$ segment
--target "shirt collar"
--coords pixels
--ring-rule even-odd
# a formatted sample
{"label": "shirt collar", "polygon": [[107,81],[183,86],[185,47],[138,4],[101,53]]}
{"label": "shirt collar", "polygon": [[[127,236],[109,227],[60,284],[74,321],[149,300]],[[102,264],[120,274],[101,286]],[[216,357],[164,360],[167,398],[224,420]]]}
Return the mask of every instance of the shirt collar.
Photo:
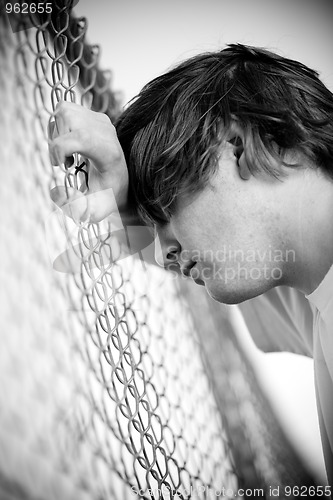
{"label": "shirt collar", "polygon": [[333,264],[321,282],[315,290],[310,294],[306,296],[310,303],[314,305],[319,311],[323,312],[329,304],[333,299]]}

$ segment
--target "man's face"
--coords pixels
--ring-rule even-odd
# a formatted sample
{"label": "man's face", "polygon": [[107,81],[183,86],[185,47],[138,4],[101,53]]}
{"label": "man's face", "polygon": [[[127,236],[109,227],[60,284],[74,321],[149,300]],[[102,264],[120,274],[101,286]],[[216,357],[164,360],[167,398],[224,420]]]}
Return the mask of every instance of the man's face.
{"label": "man's face", "polygon": [[265,175],[251,176],[249,180],[245,180],[240,176],[238,164],[230,144],[226,144],[219,161],[219,167],[208,185],[199,193],[187,199],[182,199],[177,202],[177,208],[168,225],[157,228],[163,254],[164,262],[172,262],[176,257],[183,273],[190,276],[199,284],[204,285],[213,299],[226,303],[238,303],[258,295],[277,285],[284,284],[284,275],[285,261],[293,258],[292,252],[288,254],[287,243],[284,238],[283,220],[280,214],[280,206],[283,201],[283,183]]}

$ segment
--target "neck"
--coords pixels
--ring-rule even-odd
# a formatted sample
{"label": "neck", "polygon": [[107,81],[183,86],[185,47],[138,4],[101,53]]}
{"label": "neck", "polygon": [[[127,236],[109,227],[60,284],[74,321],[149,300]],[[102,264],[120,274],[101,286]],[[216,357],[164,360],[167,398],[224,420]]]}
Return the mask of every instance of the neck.
{"label": "neck", "polygon": [[289,241],[288,245],[295,250],[295,262],[288,266],[287,274],[287,284],[298,289],[307,295],[314,291],[323,279],[333,264],[333,223],[332,219],[333,209],[333,181],[317,169],[305,169],[295,184],[288,210]]}

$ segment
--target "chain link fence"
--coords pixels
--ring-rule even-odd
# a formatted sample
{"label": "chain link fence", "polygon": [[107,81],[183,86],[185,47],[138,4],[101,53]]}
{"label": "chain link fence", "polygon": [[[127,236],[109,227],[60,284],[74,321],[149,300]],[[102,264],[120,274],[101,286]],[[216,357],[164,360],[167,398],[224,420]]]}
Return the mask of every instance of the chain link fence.
{"label": "chain link fence", "polygon": [[52,204],[49,192],[55,186],[77,187],[79,156],[72,166],[50,167],[47,145],[47,126],[58,102],[66,99],[105,113],[113,120],[120,113],[120,98],[112,89],[112,74],[98,68],[98,47],[86,43],[87,21],[70,15],[71,1],[55,0],[51,13],[1,16],[0,124],[1,150],[1,320],[0,379],[0,499],[107,499],[240,498],[239,487],[262,488],[264,498],[270,485],[312,483],[288,445],[225,318],[225,309],[211,310],[202,294],[193,298],[190,285],[181,284],[170,274],[148,263],[139,251],[134,255],[124,254],[120,238],[113,229],[111,218],[98,223],[75,223]]}

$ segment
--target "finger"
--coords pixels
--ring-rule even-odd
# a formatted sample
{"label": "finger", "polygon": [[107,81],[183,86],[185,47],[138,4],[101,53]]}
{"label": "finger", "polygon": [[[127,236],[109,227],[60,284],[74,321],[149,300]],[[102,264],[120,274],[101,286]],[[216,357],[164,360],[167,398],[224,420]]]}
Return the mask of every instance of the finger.
{"label": "finger", "polygon": [[[64,101],[60,101],[57,105],[54,113],[51,117],[48,124],[48,134],[49,142],[54,140],[58,137],[66,134],[70,132],[70,128],[69,124],[66,119],[66,114],[68,117],[68,113],[65,113],[65,109],[68,109],[68,103]],[[57,157],[56,159],[52,154],[49,146],[49,154],[52,165],[56,166],[60,164]],[[73,160],[70,161],[73,163]],[[64,161],[60,162],[63,163]]]}
{"label": "finger", "polygon": [[47,131],[48,138],[49,140],[53,140],[56,136],[56,125],[54,117],[53,116],[49,119]]}
{"label": "finger", "polygon": [[88,110],[81,105],[67,101],[60,101],[57,105],[55,109],[54,116],[56,120],[59,124],[59,135],[81,127],[82,126],[82,122]]}
{"label": "finger", "polygon": [[81,128],[60,136],[49,142],[49,151],[52,165],[59,165],[65,163],[66,157],[68,157],[75,153],[79,153],[83,156],[88,158],[94,162],[96,167],[99,168],[98,159],[98,150],[92,143],[92,139],[91,132],[85,128]]}
{"label": "finger", "polygon": [[70,104],[63,101],[61,101],[57,106],[54,115],[53,115],[55,120],[56,126],[56,133],[55,137],[62,135],[67,134],[71,129],[68,110],[69,109],[68,104]]}
{"label": "finger", "polygon": [[52,200],[58,207],[62,209],[65,214],[76,222],[82,222],[88,219],[89,215],[88,204],[87,198],[79,191],[72,188],[66,188],[62,186],[57,186],[50,191],[50,195]]}
{"label": "finger", "polygon": [[51,141],[49,141],[49,152],[51,164],[55,166],[58,166],[66,162],[66,159],[75,153],[78,152],[82,153],[85,148],[82,142],[82,137],[76,132],[70,132],[62,136],[58,137]]}
{"label": "finger", "polygon": [[55,118],[51,117],[48,123],[47,131],[48,139],[49,156],[51,164],[54,166],[58,165],[58,161],[54,156],[52,153],[51,145],[53,140],[58,136],[56,129],[56,125]]}
{"label": "finger", "polygon": [[[52,165],[57,166],[58,164],[58,159],[56,159],[53,154],[52,156],[51,145],[52,141],[59,136],[57,129],[55,120],[51,118],[49,121],[47,130],[48,138],[49,150],[49,154],[50,160]],[[71,156],[65,158],[65,164],[66,168],[70,168],[73,164],[74,162],[74,158],[71,154]]]}

